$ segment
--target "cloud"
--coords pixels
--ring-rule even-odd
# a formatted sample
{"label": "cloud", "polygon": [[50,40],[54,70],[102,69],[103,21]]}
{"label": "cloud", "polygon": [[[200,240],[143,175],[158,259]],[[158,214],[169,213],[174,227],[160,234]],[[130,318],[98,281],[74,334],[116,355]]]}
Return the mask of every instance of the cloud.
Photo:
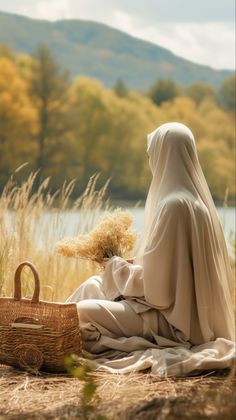
{"label": "cloud", "polygon": [[47,20],[51,20],[51,21],[63,19],[69,19],[71,16],[71,3],[66,0],[49,0],[51,1],[43,0],[38,1],[34,1],[33,4],[29,4],[29,2],[23,2],[21,7],[22,13],[28,16],[40,19]]}
{"label": "cloud", "polygon": [[45,18],[55,20],[61,17],[59,15],[65,13],[68,18],[82,18],[91,19],[104,17],[107,18],[117,8],[126,14],[134,16],[141,16],[143,20],[154,24],[156,22],[208,22],[229,21],[233,22],[235,18],[235,0],[200,0],[196,1],[186,0],[95,0],[32,0],[0,0],[0,9],[14,13],[22,13],[27,11],[27,14],[32,17]]}
{"label": "cloud", "polygon": [[117,10],[113,12],[113,17],[114,26],[139,38],[147,40],[166,48],[170,50],[175,54],[183,57],[195,62],[212,66],[219,69],[230,68],[235,68],[235,27],[234,23],[216,22],[207,22],[201,23],[191,22],[187,23],[183,22],[171,23],[159,23],[155,26],[142,24],[142,20],[126,14],[121,11]]}

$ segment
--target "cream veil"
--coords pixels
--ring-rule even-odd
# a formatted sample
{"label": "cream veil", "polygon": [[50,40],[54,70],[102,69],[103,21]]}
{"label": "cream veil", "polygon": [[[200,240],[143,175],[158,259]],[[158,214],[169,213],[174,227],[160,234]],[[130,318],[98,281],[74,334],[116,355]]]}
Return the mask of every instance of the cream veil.
{"label": "cream veil", "polygon": [[139,260],[143,261],[144,296],[147,301],[161,310],[171,324],[182,331],[187,339],[196,344],[222,337],[233,340],[234,332],[234,323],[232,299],[233,283],[233,278],[223,231],[206,181],[199,162],[193,133],[185,125],[178,123],[169,123],[161,126],[148,135],[148,143],[147,152],[151,169],[153,176],[148,195],[145,208],[145,232]]}
{"label": "cream veil", "polygon": [[[123,337],[112,342],[109,337],[102,337],[104,344],[121,351],[120,356],[127,356],[119,358],[115,350],[108,352],[106,357],[97,361],[99,367],[109,370],[131,371],[151,366],[153,372],[159,375],[182,375],[200,369],[207,369],[229,366],[234,357],[234,317],[232,300],[233,278],[223,231],[206,181],[199,162],[193,133],[184,125],[179,123],[169,123],[161,126],[148,135],[147,153],[153,177],[147,197],[145,209],[145,229],[143,241],[134,265],[129,264],[119,257],[113,257],[107,265],[102,280],[103,292],[107,299],[113,300],[120,295],[132,303],[137,312],[143,312],[142,303],[152,308],[157,308],[174,329],[176,340],[165,344],[161,338],[154,334],[155,343],[144,342],[141,337]],[[140,350],[127,355],[130,351],[136,349]],[[141,342],[143,347],[138,347]]]}

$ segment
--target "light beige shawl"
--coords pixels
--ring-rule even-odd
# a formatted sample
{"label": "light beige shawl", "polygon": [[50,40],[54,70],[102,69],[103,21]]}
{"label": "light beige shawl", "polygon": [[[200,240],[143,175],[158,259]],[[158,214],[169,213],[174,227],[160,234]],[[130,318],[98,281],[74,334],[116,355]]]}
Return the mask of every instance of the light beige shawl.
{"label": "light beige shawl", "polygon": [[[109,370],[126,370],[138,369],[144,366],[161,367],[165,374],[181,374],[186,367],[185,375],[195,370],[228,366],[234,356],[234,316],[232,299],[233,285],[233,275],[231,270],[225,238],[219,218],[206,181],[199,162],[193,133],[184,125],[179,123],[169,123],[161,126],[148,135],[147,155],[153,176],[146,202],[145,211],[144,236],[135,265],[128,264],[122,258],[114,257],[108,264],[103,276],[103,290],[108,299],[112,300],[121,295],[129,299],[157,308],[177,331],[178,341],[183,343],[183,349],[177,348],[159,350],[151,349],[141,352],[132,353],[128,359],[112,360],[112,352],[110,358],[102,361],[102,366]],[[207,362],[209,354],[213,361]]]}

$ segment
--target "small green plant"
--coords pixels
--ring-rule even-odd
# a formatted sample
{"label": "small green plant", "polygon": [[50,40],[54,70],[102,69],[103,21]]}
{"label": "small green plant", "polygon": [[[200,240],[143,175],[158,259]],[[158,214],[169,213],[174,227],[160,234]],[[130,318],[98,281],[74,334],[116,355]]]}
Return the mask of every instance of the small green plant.
{"label": "small green plant", "polygon": [[[96,410],[96,406],[92,402],[93,399],[98,399],[98,396],[96,395],[97,385],[93,376],[92,369],[88,364],[85,359],[81,358],[76,355],[72,354],[72,355],[65,357],[65,366],[68,372],[76,378],[84,383],[81,394],[81,410],[85,419],[89,417],[89,413]],[[95,418],[97,420],[108,420],[104,415],[97,414]]]}

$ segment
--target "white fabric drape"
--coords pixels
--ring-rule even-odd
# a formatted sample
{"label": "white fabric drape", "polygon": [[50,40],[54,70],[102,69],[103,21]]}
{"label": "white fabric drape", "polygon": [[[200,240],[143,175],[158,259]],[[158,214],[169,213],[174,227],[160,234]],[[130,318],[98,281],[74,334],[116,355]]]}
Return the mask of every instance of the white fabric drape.
{"label": "white fabric drape", "polygon": [[[233,280],[226,243],[222,227],[206,181],[199,162],[193,133],[184,125],[179,123],[169,123],[163,125],[148,135],[147,153],[153,177],[145,204],[144,236],[134,266],[115,256],[109,261],[99,284],[103,296],[109,300],[114,300],[120,296],[129,301],[137,313],[142,313],[149,307],[158,310],[175,332],[169,346],[160,344],[157,331],[153,333],[155,344],[151,343],[142,350],[135,351],[135,345],[138,341],[137,337],[130,337],[119,347],[112,344],[108,337],[100,337],[110,350],[104,357],[92,355],[96,361],[96,365],[103,369],[112,371],[116,370],[127,371],[151,367],[154,373],[161,375],[185,375],[203,369],[223,368],[232,364],[235,356],[235,328],[232,298]],[[132,353],[126,344],[131,343]],[[117,346],[121,339],[117,338]],[[121,352],[117,357],[117,349]]]}

